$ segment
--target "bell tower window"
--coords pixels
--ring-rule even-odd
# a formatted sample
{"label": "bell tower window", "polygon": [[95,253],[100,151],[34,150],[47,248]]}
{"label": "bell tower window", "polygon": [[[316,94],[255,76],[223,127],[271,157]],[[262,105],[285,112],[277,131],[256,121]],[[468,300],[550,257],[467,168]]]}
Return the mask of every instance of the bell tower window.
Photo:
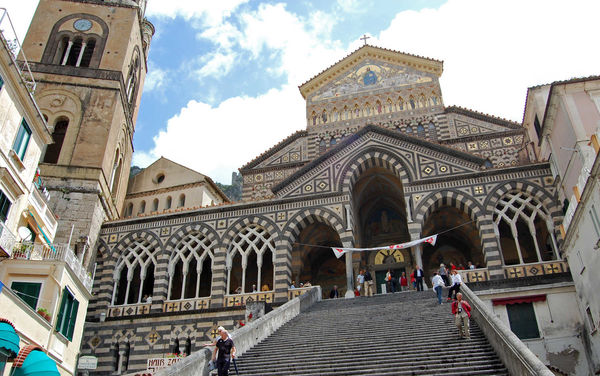
{"label": "bell tower window", "polygon": [[69,122],[68,119],[62,118],[56,121],[52,135],[53,143],[48,146],[45,153],[43,161],[45,163],[50,163],[54,164],[58,163],[60,153],[66,134]]}
{"label": "bell tower window", "polygon": [[98,68],[102,56],[109,30],[105,22],[100,18],[96,16],[87,14],[75,14],[63,18],[56,23],[53,28],[51,33],[42,58],[43,63],[66,66]]}

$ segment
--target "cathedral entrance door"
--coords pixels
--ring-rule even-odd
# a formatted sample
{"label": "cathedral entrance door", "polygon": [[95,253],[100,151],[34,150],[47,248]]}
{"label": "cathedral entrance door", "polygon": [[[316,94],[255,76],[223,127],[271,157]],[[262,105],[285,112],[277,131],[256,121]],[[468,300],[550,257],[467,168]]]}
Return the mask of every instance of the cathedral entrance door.
{"label": "cathedral entrance door", "polygon": [[[385,277],[387,273],[387,269],[381,270],[375,272],[377,290],[376,292],[381,294],[383,291],[382,286],[386,286],[386,292],[388,293],[392,292],[387,288],[386,280],[385,282]],[[399,278],[404,271],[405,273],[405,268],[399,268],[395,269],[391,269],[393,274],[394,278],[395,287],[396,291],[400,291],[400,285]]]}

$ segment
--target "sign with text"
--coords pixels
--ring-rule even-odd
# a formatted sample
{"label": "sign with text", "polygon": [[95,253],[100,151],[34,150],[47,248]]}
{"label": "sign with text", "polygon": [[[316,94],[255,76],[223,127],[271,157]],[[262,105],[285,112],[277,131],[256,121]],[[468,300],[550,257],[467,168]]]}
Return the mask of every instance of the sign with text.
{"label": "sign with text", "polygon": [[94,370],[97,368],[97,364],[98,360],[97,357],[93,356],[82,356],[79,358],[78,369],[83,370]]}
{"label": "sign with text", "polygon": [[147,370],[150,371],[155,372],[160,369],[165,368],[174,364],[178,362],[184,358],[180,358],[176,357],[177,358],[151,358],[147,359]]}

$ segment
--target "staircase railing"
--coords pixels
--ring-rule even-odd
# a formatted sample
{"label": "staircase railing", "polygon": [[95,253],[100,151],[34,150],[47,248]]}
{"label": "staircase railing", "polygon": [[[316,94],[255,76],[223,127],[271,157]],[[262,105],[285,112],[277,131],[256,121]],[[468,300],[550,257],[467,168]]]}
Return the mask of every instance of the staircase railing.
{"label": "staircase railing", "polygon": [[[255,345],[270,335],[287,322],[309,308],[315,303],[321,300],[322,293],[320,286],[314,286],[310,291],[288,302],[258,319],[231,333],[237,352],[237,355],[241,355]],[[160,370],[153,375],[156,376],[166,376],[170,375],[185,376],[208,376],[208,369],[207,365],[211,357],[212,349],[206,348],[193,353],[189,356],[171,366]]]}
{"label": "staircase railing", "polygon": [[532,351],[498,318],[491,311],[476,294],[469,289],[465,284],[461,284],[461,291],[467,301],[471,304],[472,310],[472,317],[477,323],[489,342],[512,375],[529,376],[552,376],[554,375]]}

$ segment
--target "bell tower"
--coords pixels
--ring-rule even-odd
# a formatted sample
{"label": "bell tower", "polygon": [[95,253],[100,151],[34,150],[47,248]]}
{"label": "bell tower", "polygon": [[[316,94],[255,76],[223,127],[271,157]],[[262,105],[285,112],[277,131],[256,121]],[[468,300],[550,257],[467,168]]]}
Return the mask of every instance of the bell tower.
{"label": "bell tower", "polygon": [[35,95],[37,103],[47,120],[53,139],[43,154],[40,163],[41,176],[50,194],[50,206],[60,219],[55,242],[61,244],[69,244],[87,266],[94,260],[93,250],[101,224],[105,221],[119,218],[125,197],[133,149],[132,141],[144,81],[147,71],[147,55],[155,27],[143,17],[147,0],[40,0],[24,42],[23,47],[38,85]]}

